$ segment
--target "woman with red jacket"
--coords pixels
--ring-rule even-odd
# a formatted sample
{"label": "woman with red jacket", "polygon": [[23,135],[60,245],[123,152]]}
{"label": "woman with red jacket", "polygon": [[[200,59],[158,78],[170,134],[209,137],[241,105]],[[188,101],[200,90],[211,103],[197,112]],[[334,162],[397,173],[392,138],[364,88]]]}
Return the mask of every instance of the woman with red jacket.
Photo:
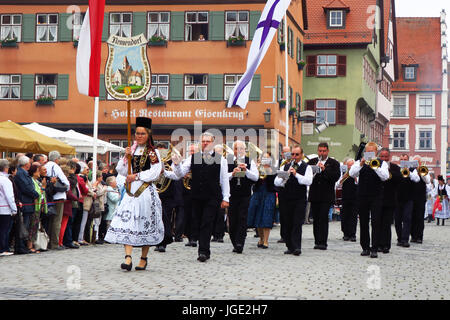
{"label": "woman with red jacket", "polygon": [[68,179],[70,184],[70,187],[68,191],[66,191],[66,199],[64,202],[63,215],[60,232],[59,239],[59,246],[63,246],[63,241],[64,235],[67,225],[68,220],[72,215],[72,201],[79,201],[79,198],[74,193],[76,187],[77,181],[74,174],[76,169],[66,166],[62,166],[61,169]]}

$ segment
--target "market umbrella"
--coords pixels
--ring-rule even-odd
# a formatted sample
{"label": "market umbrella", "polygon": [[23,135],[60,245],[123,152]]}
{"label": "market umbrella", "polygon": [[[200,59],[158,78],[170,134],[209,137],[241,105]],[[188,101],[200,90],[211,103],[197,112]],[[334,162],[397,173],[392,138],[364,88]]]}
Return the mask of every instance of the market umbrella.
{"label": "market umbrella", "polygon": [[75,148],[55,139],[46,136],[37,132],[24,127],[9,120],[8,121],[0,122],[0,151],[19,152],[48,153],[55,150],[63,154],[75,154]]}

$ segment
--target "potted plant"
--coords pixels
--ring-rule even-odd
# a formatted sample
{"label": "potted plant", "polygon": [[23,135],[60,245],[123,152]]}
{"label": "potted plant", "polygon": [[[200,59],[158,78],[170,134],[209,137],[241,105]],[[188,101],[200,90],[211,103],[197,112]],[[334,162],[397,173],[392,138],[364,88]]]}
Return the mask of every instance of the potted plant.
{"label": "potted plant", "polygon": [[51,97],[44,96],[40,96],[36,101],[36,105],[53,105],[54,103],[54,99]]}
{"label": "potted plant", "polygon": [[242,36],[237,36],[239,37],[234,36],[230,36],[227,41],[227,46],[246,46],[245,38]]}
{"label": "potted plant", "polygon": [[78,47],[79,37],[75,37],[77,38],[73,39],[73,46],[74,48]]}
{"label": "potted plant", "polygon": [[167,48],[167,39],[163,36],[156,36],[156,35],[151,37],[148,43],[148,46],[166,46]]}
{"label": "potted plant", "polygon": [[298,68],[298,70],[303,70],[305,65],[306,65],[306,62],[303,60],[301,60],[297,62]]}
{"label": "potted plant", "polygon": [[162,98],[157,96],[155,97],[151,97],[148,99],[147,100],[147,105],[165,105],[165,100]]}
{"label": "potted plant", "polygon": [[280,50],[280,51],[284,51],[285,49],[285,42],[279,42]]}
{"label": "potted plant", "polygon": [[286,104],[286,100],[279,100],[279,106],[280,110],[281,108],[285,108]]}
{"label": "potted plant", "polygon": [[290,116],[294,115],[297,111],[298,110],[294,107],[290,107],[289,110],[289,114]]}
{"label": "potted plant", "polygon": [[13,38],[5,38],[5,39],[1,41],[1,46],[4,47],[17,47],[17,38],[15,37]]}

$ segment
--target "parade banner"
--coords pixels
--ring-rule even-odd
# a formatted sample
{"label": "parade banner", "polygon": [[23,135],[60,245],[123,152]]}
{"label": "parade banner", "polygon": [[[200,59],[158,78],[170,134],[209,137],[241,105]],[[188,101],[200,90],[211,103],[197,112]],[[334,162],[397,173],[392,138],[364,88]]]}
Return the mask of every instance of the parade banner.
{"label": "parade banner", "polygon": [[144,35],[141,34],[137,36],[128,38],[119,37],[115,35],[111,35],[107,42],[108,44],[108,57],[105,69],[105,87],[108,93],[114,98],[118,100],[138,100],[146,96],[151,87],[151,71],[150,64],[147,57],[147,41]]}

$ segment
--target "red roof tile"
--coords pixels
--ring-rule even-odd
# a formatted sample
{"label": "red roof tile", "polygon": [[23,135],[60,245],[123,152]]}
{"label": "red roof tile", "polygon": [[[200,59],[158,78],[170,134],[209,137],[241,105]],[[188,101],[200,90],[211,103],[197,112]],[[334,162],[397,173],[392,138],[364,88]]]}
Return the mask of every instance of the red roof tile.
{"label": "red roof tile", "polygon": [[[440,90],[442,85],[441,33],[440,26],[440,18],[397,18],[397,40],[399,64],[398,63],[399,80],[394,83],[393,90],[406,90],[410,91],[429,90]],[[412,65],[418,63],[417,74],[417,82],[404,82],[402,65]]]}
{"label": "red roof tile", "polygon": [[346,5],[343,1],[339,0],[332,0],[331,2],[324,6],[322,7],[325,9],[350,9],[348,5]]}
{"label": "red roof tile", "polygon": [[[376,6],[376,0],[368,0],[364,1],[358,0],[335,0],[330,2],[330,0],[307,0],[308,30],[305,36],[305,44],[340,44],[363,43],[372,43],[373,29],[370,23],[375,22],[374,18],[375,12],[370,10],[370,6]],[[332,6],[338,6],[340,5],[342,9],[344,6],[350,8],[346,15],[345,22],[345,29],[327,29],[326,14],[323,9]]]}

